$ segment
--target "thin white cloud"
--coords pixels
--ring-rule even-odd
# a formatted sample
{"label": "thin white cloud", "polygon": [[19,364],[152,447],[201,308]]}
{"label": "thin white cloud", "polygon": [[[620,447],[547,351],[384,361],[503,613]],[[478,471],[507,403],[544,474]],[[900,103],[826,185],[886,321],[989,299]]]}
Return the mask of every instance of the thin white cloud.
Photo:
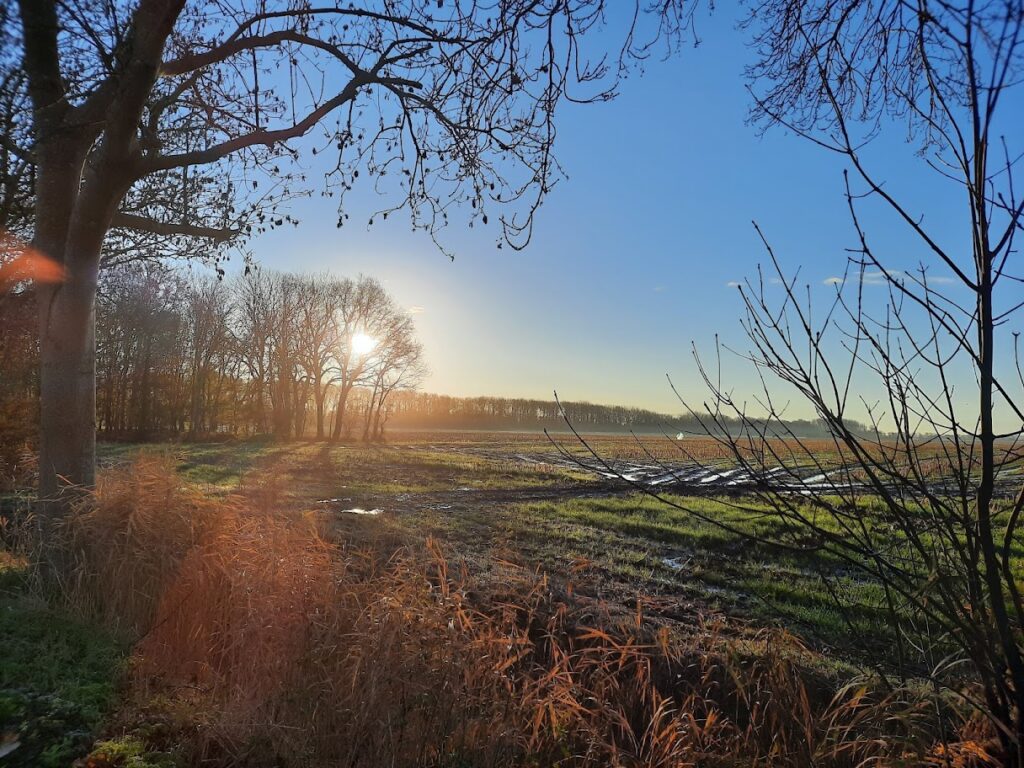
{"label": "thin white cloud", "polygon": [[408,308],[408,313],[412,315],[420,314],[424,312],[425,308],[421,306],[417,305],[413,305]]}
{"label": "thin white cloud", "polygon": [[726,283],[726,287],[732,288],[736,288],[741,287],[742,283],[735,281],[730,281]]}
{"label": "thin white cloud", "polygon": [[885,285],[894,280],[899,281],[905,280],[907,276],[905,272],[896,270],[867,269],[859,273],[858,279],[866,285]]}
{"label": "thin white cloud", "polygon": [[954,284],[956,282],[952,277],[927,275],[923,277],[919,272],[909,272],[902,270],[889,270],[873,268],[869,268],[861,271],[856,271],[846,277],[836,276],[829,276],[822,281],[822,285],[839,286],[846,283],[861,284],[868,286],[886,286],[893,282],[920,285],[925,281],[929,287]]}
{"label": "thin white cloud", "polygon": [[656,292],[660,293],[665,291],[667,287],[663,286],[659,285],[660,286],[655,286],[653,290]]}
{"label": "thin white cloud", "polygon": [[955,284],[953,277],[943,276],[935,276],[917,271],[912,273],[902,270],[888,270],[872,268],[861,271],[858,276],[865,285],[886,285],[893,281],[917,284],[925,283],[930,286]]}

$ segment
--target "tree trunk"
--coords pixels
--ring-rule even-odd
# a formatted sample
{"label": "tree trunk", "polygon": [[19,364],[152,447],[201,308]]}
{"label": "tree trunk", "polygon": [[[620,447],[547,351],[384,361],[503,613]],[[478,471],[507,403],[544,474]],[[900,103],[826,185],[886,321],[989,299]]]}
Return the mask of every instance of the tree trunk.
{"label": "tree trunk", "polygon": [[326,394],[325,389],[319,381],[315,381],[314,386],[314,394],[316,409],[316,440],[323,440],[324,436],[324,415],[325,398]]}
{"label": "tree trunk", "polygon": [[40,448],[40,496],[46,516],[58,515],[74,495],[70,490],[91,488],[95,482],[95,310],[96,270],[87,270],[78,274],[68,274],[66,281],[43,292],[40,303],[40,348],[41,368],[40,391],[41,413]]}
{"label": "tree trunk", "polygon": [[339,393],[335,414],[334,426],[332,436],[332,441],[336,442],[340,440],[342,435],[343,424],[346,413],[347,398],[350,390],[350,386],[342,383]]}
{"label": "tree trunk", "polygon": [[140,400],[138,431],[138,437],[143,440],[148,439],[151,430],[150,419],[150,399],[152,358],[152,344],[151,337],[147,336],[145,343],[145,352],[143,358],[142,372],[139,396]]}
{"label": "tree trunk", "polygon": [[198,352],[194,355],[193,368],[193,376],[191,386],[190,431],[190,435],[194,438],[200,434],[203,419],[202,408],[202,394],[204,382],[204,376],[198,359],[199,355]]}

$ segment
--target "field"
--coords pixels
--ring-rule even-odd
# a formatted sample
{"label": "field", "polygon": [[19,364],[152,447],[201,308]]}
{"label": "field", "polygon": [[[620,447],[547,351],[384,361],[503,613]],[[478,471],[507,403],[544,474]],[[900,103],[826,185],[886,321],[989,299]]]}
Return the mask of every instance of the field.
{"label": "field", "polygon": [[[6,554],[0,553],[0,638],[11,651],[0,666],[0,746],[24,765],[60,765],[89,751],[88,767],[166,768],[190,765],[549,765],[854,765],[896,755],[898,764],[984,765],[991,734],[947,696],[932,695],[913,674],[898,687],[879,687],[877,673],[894,674],[898,641],[887,618],[883,588],[825,551],[781,547],[785,525],[738,484],[728,456],[715,442],[595,435],[585,448],[570,437],[501,433],[412,433],[392,435],[387,444],[245,441],[102,445],[97,503],[66,532],[78,560],[58,593],[40,589],[16,543],[28,493],[4,498]],[[808,474],[835,460],[829,443],[806,444]]]}
{"label": "field", "polygon": [[[824,555],[801,554],[749,540],[700,518],[718,519],[742,532],[768,539],[780,524],[771,517],[736,509],[732,487],[701,483],[699,496],[665,495],[698,513],[699,517],[673,508],[617,479],[575,464],[568,452],[590,467],[596,459],[572,437],[509,433],[409,433],[393,436],[387,445],[245,442],[174,445],[105,445],[102,462],[111,467],[141,453],[171,456],[182,476],[220,495],[238,492],[260,477],[273,476],[287,505],[296,511],[315,511],[337,540],[388,539],[390,547],[431,537],[445,543],[477,573],[488,573],[494,561],[522,563],[570,583],[577,592],[609,601],[628,613],[641,598],[649,615],[670,623],[690,623],[695,616],[722,615],[738,626],[778,626],[793,631],[834,660],[854,660],[853,630],[870,639],[883,659],[892,649],[894,638],[880,610],[880,590]],[[619,466],[635,467],[638,461],[663,467],[682,458],[678,443],[662,437],[593,436],[586,441],[601,458]],[[690,440],[684,448],[686,458],[729,465],[729,459],[713,441]],[[840,615],[821,582],[826,575],[856,607]],[[820,462],[831,444],[811,442]]]}

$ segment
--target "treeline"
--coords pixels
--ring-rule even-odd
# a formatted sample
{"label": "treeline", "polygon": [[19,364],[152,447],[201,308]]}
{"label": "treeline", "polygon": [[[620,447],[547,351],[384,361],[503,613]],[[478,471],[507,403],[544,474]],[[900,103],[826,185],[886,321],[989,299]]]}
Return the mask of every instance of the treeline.
{"label": "treeline", "polygon": [[110,272],[104,279],[99,298],[97,324],[97,429],[102,436],[144,438],[160,435],[271,434],[283,439],[306,436],[338,439],[356,436],[372,440],[382,435],[393,393],[419,385],[425,370],[411,315],[396,305],[377,280],[363,276],[355,280],[327,275],[295,275],[256,270],[234,279],[190,279],[172,270],[157,266]]}
{"label": "treeline", "polygon": [[[423,429],[512,430],[567,429],[565,418],[580,432],[632,432],[654,434],[705,435],[705,430],[694,416],[664,414],[645,409],[583,402],[562,402],[534,399],[487,397],[466,398],[408,391],[395,394],[390,407],[390,423],[394,428]],[[824,423],[814,420],[792,420],[785,425],[796,435],[803,437],[825,437],[830,434]],[[743,426],[736,420],[732,425],[738,430]]]}
{"label": "treeline", "polygon": [[[246,435],[269,434],[284,439],[299,437],[379,439],[387,421],[391,399],[396,392],[418,386],[426,371],[411,315],[396,304],[377,280],[366,277],[350,279],[324,275],[292,275],[254,269],[234,279],[200,277],[159,264],[133,265],[129,268],[107,270],[102,276],[97,307],[96,425],[98,433],[105,438],[142,440],[173,436]],[[0,362],[4,366],[0,395],[0,428],[5,440],[21,440],[34,433],[38,414],[38,344],[35,300],[28,289],[6,293],[0,300]]]}
{"label": "treeline", "polygon": [[[565,428],[563,412],[578,431],[704,434],[696,418],[621,406],[502,397],[465,398],[415,392],[426,372],[411,316],[395,304],[377,280],[366,277],[351,279],[325,275],[296,275],[257,270],[229,279],[202,277],[156,263],[106,270],[102,276],[97,309],[97,432],[107,439],[143,440],[178,437],[274,435],[279,438],[382,439],[386,427],[405,429],[534,430]],[[36,308],[30,289],[0,294],[0,435],[9,453],[34,437],[38,422],[38,349]],[[815,421],[789,422],[795,434],[808,437],[828,435],[824,425]]]}

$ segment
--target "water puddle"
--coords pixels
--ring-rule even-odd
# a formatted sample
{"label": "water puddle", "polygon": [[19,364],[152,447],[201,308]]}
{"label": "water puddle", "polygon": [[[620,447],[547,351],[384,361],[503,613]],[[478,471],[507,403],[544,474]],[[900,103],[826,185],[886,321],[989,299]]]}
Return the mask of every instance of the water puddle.
{"label": "water puddle", "polygon": [[[367,509],[359,507],[354,507],[350,508],[337,510],[338,513],[345,514],[350,514],[372,516],[376,516],[382,514],[384,510],[379,508]],[[352,498],[332,498],[320,500],[317,503],[322,505],[351,503]]]}

